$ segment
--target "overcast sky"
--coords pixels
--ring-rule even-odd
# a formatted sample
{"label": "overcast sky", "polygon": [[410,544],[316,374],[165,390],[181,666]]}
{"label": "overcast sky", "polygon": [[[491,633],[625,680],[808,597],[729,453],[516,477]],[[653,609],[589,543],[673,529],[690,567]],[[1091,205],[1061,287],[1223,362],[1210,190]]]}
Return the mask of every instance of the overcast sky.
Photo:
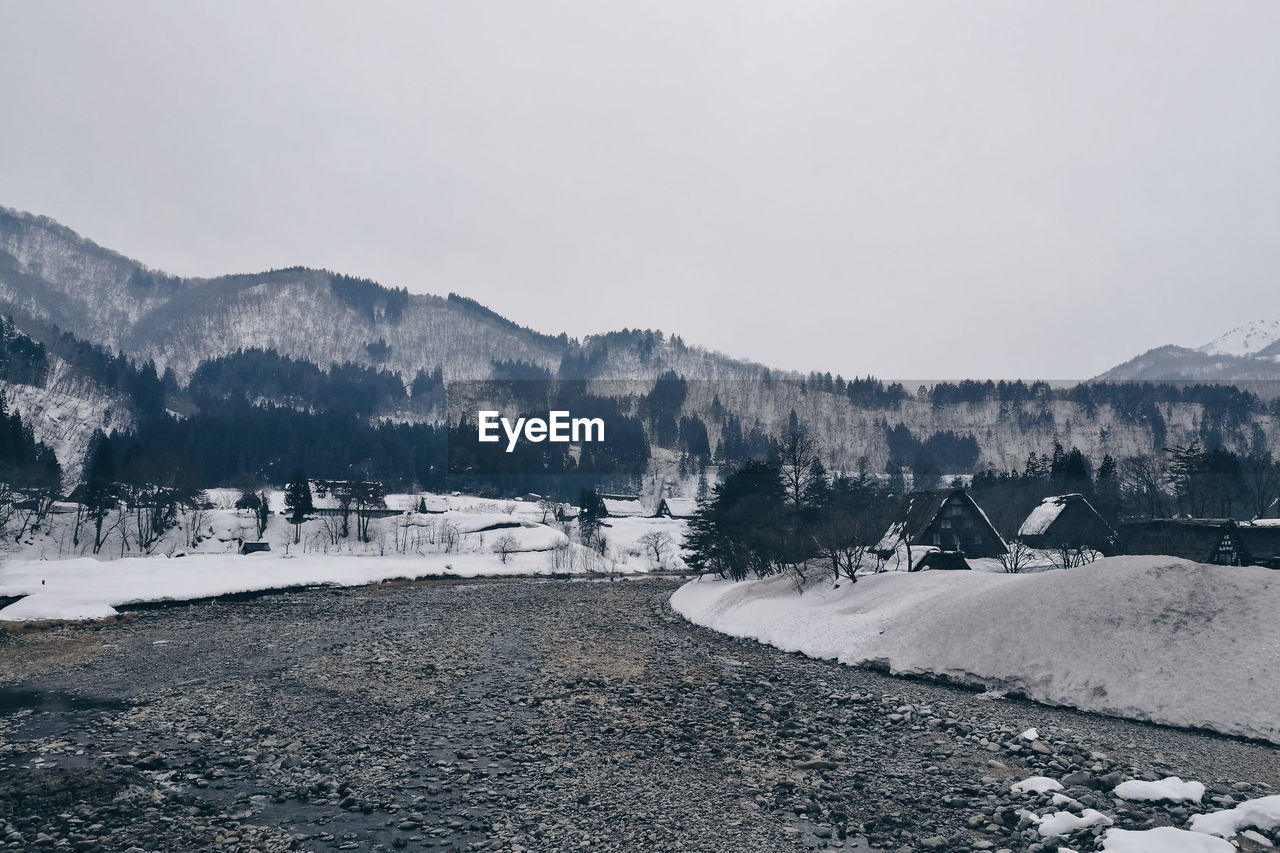
{"label": "overcast sky", "polygon": [[1199,344],[1247,320],[1280,314],[1280,2],[772,2],[571,2],[297,3],[0,2],[0,204],[49,215],[100,243],[175,274],[211,275],[299,264],[336,269],[420,292],[460,292],[536,329],[582,335],[624,327],[658,327],[712,348],[784,368],[912,378],[966,376],[1085,378],[1159,343]]}

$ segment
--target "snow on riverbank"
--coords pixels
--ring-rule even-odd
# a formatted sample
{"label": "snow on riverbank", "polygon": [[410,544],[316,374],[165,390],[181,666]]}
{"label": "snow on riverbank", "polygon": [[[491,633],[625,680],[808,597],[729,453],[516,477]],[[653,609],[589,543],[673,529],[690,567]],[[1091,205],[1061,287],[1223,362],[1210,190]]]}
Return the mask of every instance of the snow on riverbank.
{"label": "snow on riverbank", "polygon": [[27,596],[0,611],[0,619],[17,621],[98,619],[115,615],[117,606],[146,602],[191,600],[235,593],[327,584],[345,586],[439,575],[463,577],[546,574],[551,571],[545,553],[521,552],[510,554],[505,563],[492,553],[451,553],[387,557],[311,554],[297,556],[202,554],[179,558],[145,557],[101,561],[90,558],[68,560],[11,562],[0,568],[0,597]]}
{"label": "snow on riverbank", "polygon": [[702,580],[688,583],[673,594],[672,607],[690,621],[735,636],[754,638],[786,650],[849,664],[885,664],[893,673],[937,675],[998,690],[1018,691],[1038,701],[1173,725],[1198,727],[1280,743],[1280,618],[1280,572],[1261,568],[1209,566],[1167,557],[1112,557],[1075,569],[1020,576],[965,572],[886,573],[834,588],[825,580],[798,594],[788,577],[741,582]]}

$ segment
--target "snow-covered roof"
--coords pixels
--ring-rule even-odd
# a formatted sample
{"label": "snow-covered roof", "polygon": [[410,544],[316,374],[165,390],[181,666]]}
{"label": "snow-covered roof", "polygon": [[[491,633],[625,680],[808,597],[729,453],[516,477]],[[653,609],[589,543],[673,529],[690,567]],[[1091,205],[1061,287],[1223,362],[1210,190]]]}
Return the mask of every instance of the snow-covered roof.
{"label": "snow-covered roof", "polygon": [[1265,520],[1280,520],[1280,497],[1270,503],[1267,507],[1254,521]]}
{"label": "snow-covered roof", "polygon": [[390,509],[402,512],[417,512],[421,505],[425,504],[427,512],[438,513],[447,512],[450,508],[449,498],[441,495],[409,493],[392,493],[385,496],[386,506]]}
{"label": "snow-covered roof", "polygon": [[662,501],[668,513],[675,518],[689,518],[694,516],[697,512],[698,504],[695,499],[675,498],[666,498]]}
{"label": "snow-covered roof", "polygon": [[904,522],[900,521],[896,521],[891,524],[875,547],[875,551],[894,551],[903,538],[903,533],[905,526]]}
{"label": "snow-covered roof", "polygon": [[941,488],[943,489],[920,490],[910,493],[903,507],[876,546],[876,550],[883,552],[893,551],[903,539],[908,539],[914,544],[921,541],[923,535],[949,502],[954,499],[974,510],[999,548],[1007,550],[1007,544],[982,509],[963,488]]}
{"label": "snow-covered roof", "polygon": [[1018,536],[1031,536],[1044,534],[1057,519],[1072,499],[1083,498],[1077,494],[1045,497],[1032,511],[1023,522],[1018,531]]}
{"label": "snow-covered roof", "polygon": [[644,515],[644,508],[638,498],[626,497],[602,497],[601,499],[609,515],[618,517]]}

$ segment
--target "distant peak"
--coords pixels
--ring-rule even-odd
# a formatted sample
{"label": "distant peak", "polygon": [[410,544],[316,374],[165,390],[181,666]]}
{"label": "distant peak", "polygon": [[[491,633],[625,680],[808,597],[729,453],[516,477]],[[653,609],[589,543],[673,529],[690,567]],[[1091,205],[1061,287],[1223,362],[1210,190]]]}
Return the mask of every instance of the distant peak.
{"label": "distant peak", "polygon": [[1201,352],[1210,355],[1223,355],[1244,356],[1256,354],[1280,340],[1280,318],[1275,319],[1256,320],[1233,329],[1197,349]]}

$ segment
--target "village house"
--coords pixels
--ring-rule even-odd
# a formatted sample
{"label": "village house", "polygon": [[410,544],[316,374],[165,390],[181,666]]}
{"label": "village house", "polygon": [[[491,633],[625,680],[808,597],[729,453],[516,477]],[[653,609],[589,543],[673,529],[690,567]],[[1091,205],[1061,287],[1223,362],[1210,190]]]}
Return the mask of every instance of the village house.
{"label": "village house", "polygon": [[983,558],[1000,556],[1008,552],[1008,546],[985,514],[964,488],[923,490],[910,493],[876,548],[883,555],[891,554],[902,545],[917,546],[931,546],[945,551],[960,552],[967,557]]}
{"label": "village house", "polygon": [[619,495],[601,495],[601,499],[607,512],[608,517],[614,518],[629,517],[641,517],[647,514],[639,498],[635,496]]}
{"label": "village house", "polygon": [[1031,511],[1018,530],[1017,538],[1030,548],[1088,548],[1105,554],[1114,552],[1118,535],[1083,495],[1078,493],[1046,497]]}
{"label": "village house", "polygon": [[1249,559],[1249,564],[1280,570],[1280,519],[1255,519],[1254,521],[1238,523],[1237,530]]}
{"label": "village house", "polygon": [[655,513],[655,517],[666,517],[676,519],[688,519],[695,516],[699,504],[695,499],[664,498],[659,504]]}
{"label": "village house", "polygon": [[1252,557],[1240,533],[1240,526],[1232,519],[1158,519],[1146,521],[1122,524],[1119,531],[1122,550],[1126,554],[1165,555],[1179,557],[1197,562],[1221,565],[1238,566],[1251,564]]}

